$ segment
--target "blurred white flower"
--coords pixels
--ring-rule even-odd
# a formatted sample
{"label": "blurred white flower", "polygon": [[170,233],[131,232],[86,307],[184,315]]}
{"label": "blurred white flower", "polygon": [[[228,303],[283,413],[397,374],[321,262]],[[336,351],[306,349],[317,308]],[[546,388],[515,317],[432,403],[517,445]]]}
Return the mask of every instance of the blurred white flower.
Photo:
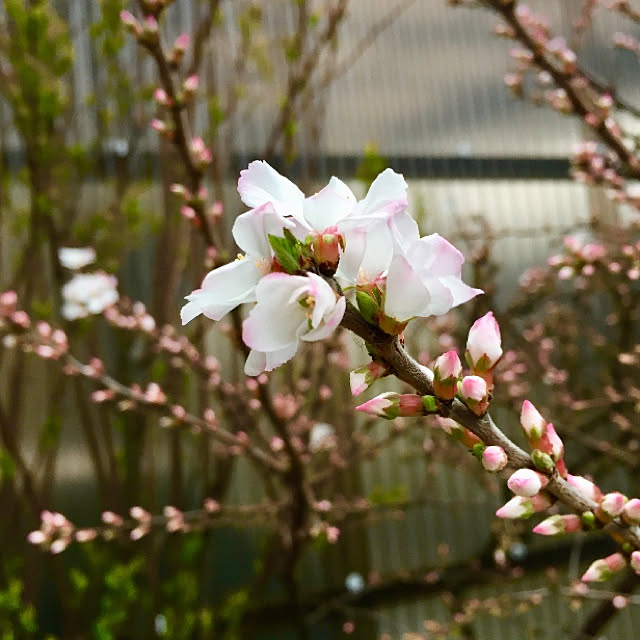
{"label": "blurred white flower", "polygon": [[351,593],[357,593],[361,591],[365,588],[365,581],[362,575],[356,572],[352,572],[347,575],[345,581],[345,586],[347,590]]}
{"label": "blurred white flower", "polygon": [[322,422],[318,422],[311,428],[309,439],[309,449],[314,452],[329,448],[335,443],[335,430],[330,424]]}
{"label": "blurred white flower", "polygon": [[118,300],[117,283],[116,277],[102,272],[77,274],[62,287],[62,295],[64,302],[61,315],[68,320],[74,320],[92,314],[98,314]]}
{"label": "blurred white flower", "polygon": [[94,262],[96,258],[96,251],[91,247],[78,248],[62,247],[58,250],[58,257],[62,266],[71,270],[77,270]]}

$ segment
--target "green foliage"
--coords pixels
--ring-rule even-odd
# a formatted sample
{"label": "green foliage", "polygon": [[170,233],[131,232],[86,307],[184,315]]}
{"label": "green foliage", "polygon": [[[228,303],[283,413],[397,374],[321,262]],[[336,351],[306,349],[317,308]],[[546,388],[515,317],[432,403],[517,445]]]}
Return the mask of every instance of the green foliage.
{"label": "green foliage", "polygon": [[368,497],[369,502],[373,505],[380,506],[385,506],[400,505],[409,499],[409,488],[405,485],[400,485],[395,487],[387,487],[377,486],[372,489]]}
{"label": "green foliage", "polygon": [[14,577],[9,580],[7,587],[0,591],[0,639],[5,640],[19,640],[37,637],[38,627],[35,607],[31,604],[24,601],[23,596],[23,582]]}
{"label": "green foliage", "polygon": [[302,245],[289,231],[284,229],[285,237],[280,237],[269,234],[269,241],[278,262],[284,271],[290,274],[294,274],[300,271],[302,256]]}
{"label": "green foliage", "polygon": [[357,176],[368,188],[378,174],[384,170],[388,166],[388,162],[380,153],[376,143],[372,142],[365,146],[362,159],[359,164],[356,171]]}

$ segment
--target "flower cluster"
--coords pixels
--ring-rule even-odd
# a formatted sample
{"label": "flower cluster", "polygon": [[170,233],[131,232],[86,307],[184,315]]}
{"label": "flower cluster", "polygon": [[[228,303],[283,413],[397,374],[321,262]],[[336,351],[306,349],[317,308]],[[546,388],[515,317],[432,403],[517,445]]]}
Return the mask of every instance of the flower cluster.
{"label": "flower cluster", "polygon": [[244,370],[249,376],[270,371],[291,359],[302,341],[316,341],[328,337],[342,321],[348,298],[355,303],[365,319],[390,334],[399,334],[412,318],[442,314],[482,292],[463,283],[461,279],[462,253],[437,234],[421,237],[416,223],[408,213],[407,185],[403,177],[390,169],[383,171],[374,181],[364,199],[358,201],[348,186],[334,176],[319,193],[306,197],[298,187],[263,161],[254,161],[241,173],[237,188],[243,202],[252,209],[236,218],[233,228],[234,239],[243,252],[237,260],[213,270],[205,278],[200,288],[189,294],[181,313],[184,325],[200,314],[217,321],[242,303],[255,303],[243,325],[243,341],[251,350]]}

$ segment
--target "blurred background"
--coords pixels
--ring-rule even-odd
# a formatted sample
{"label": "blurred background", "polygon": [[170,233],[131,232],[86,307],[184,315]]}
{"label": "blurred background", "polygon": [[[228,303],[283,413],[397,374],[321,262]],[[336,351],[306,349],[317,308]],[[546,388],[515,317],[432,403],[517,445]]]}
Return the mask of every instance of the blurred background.
{"label": "blurred background", "polygon": [[[73,355],[83,362],[99,356],[111,377],[126,386],[159,383],[169,399],[155,408],[118,396],[99,403],[94,392],[106,386],[99,376],[69,374],[69,362],[25,352],[6,336],[0,348],[0,624],[3,638],[385,638],[537,638],[637,638],[640,627],[636,576],[625,576],[601,589],[575,587],[587,564],[616,546],[600,534],[539,540],[530,533],[532,522],[497,520],[494,512],[510,497],[502,480],[485,474],[469,452],[430,420],[356,420],[347,371],[368,361],[360,340],[342,333],[258,384],[245,382],[233,321],[179,326],[181,301],[211,269],[237,254],[230,232],[234,218],[245,210],[236,192],[237,173],[254,159],[266,159],[310,195],[336,174],[362,196],[377,173],[389,165],[408,180],[410,206],[424,234],[439,232],[467,256],[466,280],[485,289],[487,295],[442,318],[412,322],[406,343],[425,365],[450,348],[462,352],[470,323],[491,308],[500,322],[506,354],[498,372],[493,413],[506,433],[522,444],[517,422],[522,399],[530,398],[564,438],[571,473],[594,474],[602,489],[638,493],[638,289],[629,271],[638,265],[636,208],[612,200],[603,186],[570,178],[575,143],[594,137],[580,118],[552,109],[545,95],[547,78],[536,77],[527,101],[505,86],[505,76],[514,72],[513,42],[494,34],[498,16],[488,8],[438,0],[189,0],[130,3],[114,0],[0,0],[0,291],[14,290],[32,320],[65,329]],[[640,104],[637,54],[611,45],[616,32],[640,35],[634,20],[584,0],[530,1],[578,54],[580,66],[627,105]],[[293,443],[317,506],[306,504],[306,533],[294,553],[288,519],[296,501],[296,487],[194,425],[175,429],[170,407],[178,404],[197,417],[213,408],[221,426],[278,454],[274,438]],[[57,256],[67,246],[95,247],[97,267],[118,277],[119,312],[71,320],[63,315],[62,286],[73,277]],[[149,533],[135,541],[127,528],[51,553],[47,543],[29,545],[26,534],[39,528],[42,509],[61,512],[78,527],[102,527],[105,511],[126,515],[137,505],[157,516]],[[637,136],[637,111],[619,108],[620,125]],[[207,190],[195,206],[174,185]],[[222,516],[201,519],[207,497],[220,506]],[[119,320],[148,314],[154,317],[153,329]],[[195,525],[171,527],[170,505]],[[605,247],[604,255],[591,260],[583,248],[590,243]],[[194,139],[201,138],[212,159],[198,159]],[[385,379],[374,386],[376,393],[400,387]],[[131,11],[137,22],[127,30],[122,10]],[[158,32],[143,16],[158,15]],[[191,357],[182,336],[202,355]],[[157,87],[176,91],[164,100]],[[191,35],[184,48],[175,38]]]}

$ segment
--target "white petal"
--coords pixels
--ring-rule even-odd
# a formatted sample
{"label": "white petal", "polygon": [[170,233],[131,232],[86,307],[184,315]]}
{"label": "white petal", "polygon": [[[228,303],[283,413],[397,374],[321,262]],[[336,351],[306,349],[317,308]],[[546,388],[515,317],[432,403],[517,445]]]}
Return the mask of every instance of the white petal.
{"label": "white petal", "polygon": [[283,349],[298,341],[298,336],[302,328],[306,327],[307,320],[304,310],[297,301],[306,288],[307,282],[305,276],[293,276],[282,273],[272,273],[262,279],[256,288],[256,297],[258,304],[254,306],[249,315],[243,324],[243,340],[247,346],[260,351],[268,352]]}
{"label": "white petal", "polygon": [[349,187],[337,178],[332,177],[328,185],[318,193],[304,201],[304,218],[315,231],[322,232],[335,225],[352,211],[356,203],[356,199]]}
{"label": "white petal", "polygon": [[238,191],[243,202],[252,209],[258,207],[270,201],[277,212],[285,216],[289,214],[301,220],[304,195],[295,184],[280,174],[265,161],[254,161],[249,164],[248,168],[242,171],[238,183]]}
{"label": "white petal", "polygon": [[81,268],[94,262],[96,258],[96,252],[92,247],[80,248],[61,247],[58,251],[58,257],[61,264],[64,267],[72,270]]}
{"label": "white petal", "polygon": [[452,307],[455,307],[468,301],[476,296],[485,293],[482,289],[472,287],[466,284],[460,279],[454,276],[442,276],[439,279],[450,292],[453,298]]}
{"label": "white petal", "polygon": [[359,216],[385,212],[397,211],[407,206],[407,184],[402,175],[395,172],[389,168],[378,175],[371,185],[365,198],[359,202],[356,208],[355,214]]}
{"label": "white petal", "polygon": [[251,350],[246,360],[244,370],[246,375],[252,376],[256,376],[265,371],[271,371],[293,358],[297,351],[298,344],[297,342],[283,349],[266,353],[255,350]]}
{"label": "white petal", "polygon": [[431,302],[431,296],[429,291],[424,285],[415,271],[406,259],[400,255],[395,255],[389,267],[386,280],[385,309],[385,314],[401,322],[406,321],[416,316],[422,315],[423,310],[427,308]]}
{"label": "white petal", "polygon": [[[181,318],[184,325],[200,313],[213,320],[219,320],[238,305],[255,300],[255,288],[261,276],[260,268],[254,259],[246,258],[228,264],[211,271],[205,278],[200,289],[194,291],[185,298],[190,302],[181,310]],[[200,312],[195,312],[196,307],[200,308]]]}
{"label": "white petal", "polygon": [[329,336],[339,325],[344,315],[346,307],[346,300],[344,297],[340,297],[337,301],[332,311],[324,317],[324,323],[301,336],[301,339],[305,341],[316,341],[321,340]]}

